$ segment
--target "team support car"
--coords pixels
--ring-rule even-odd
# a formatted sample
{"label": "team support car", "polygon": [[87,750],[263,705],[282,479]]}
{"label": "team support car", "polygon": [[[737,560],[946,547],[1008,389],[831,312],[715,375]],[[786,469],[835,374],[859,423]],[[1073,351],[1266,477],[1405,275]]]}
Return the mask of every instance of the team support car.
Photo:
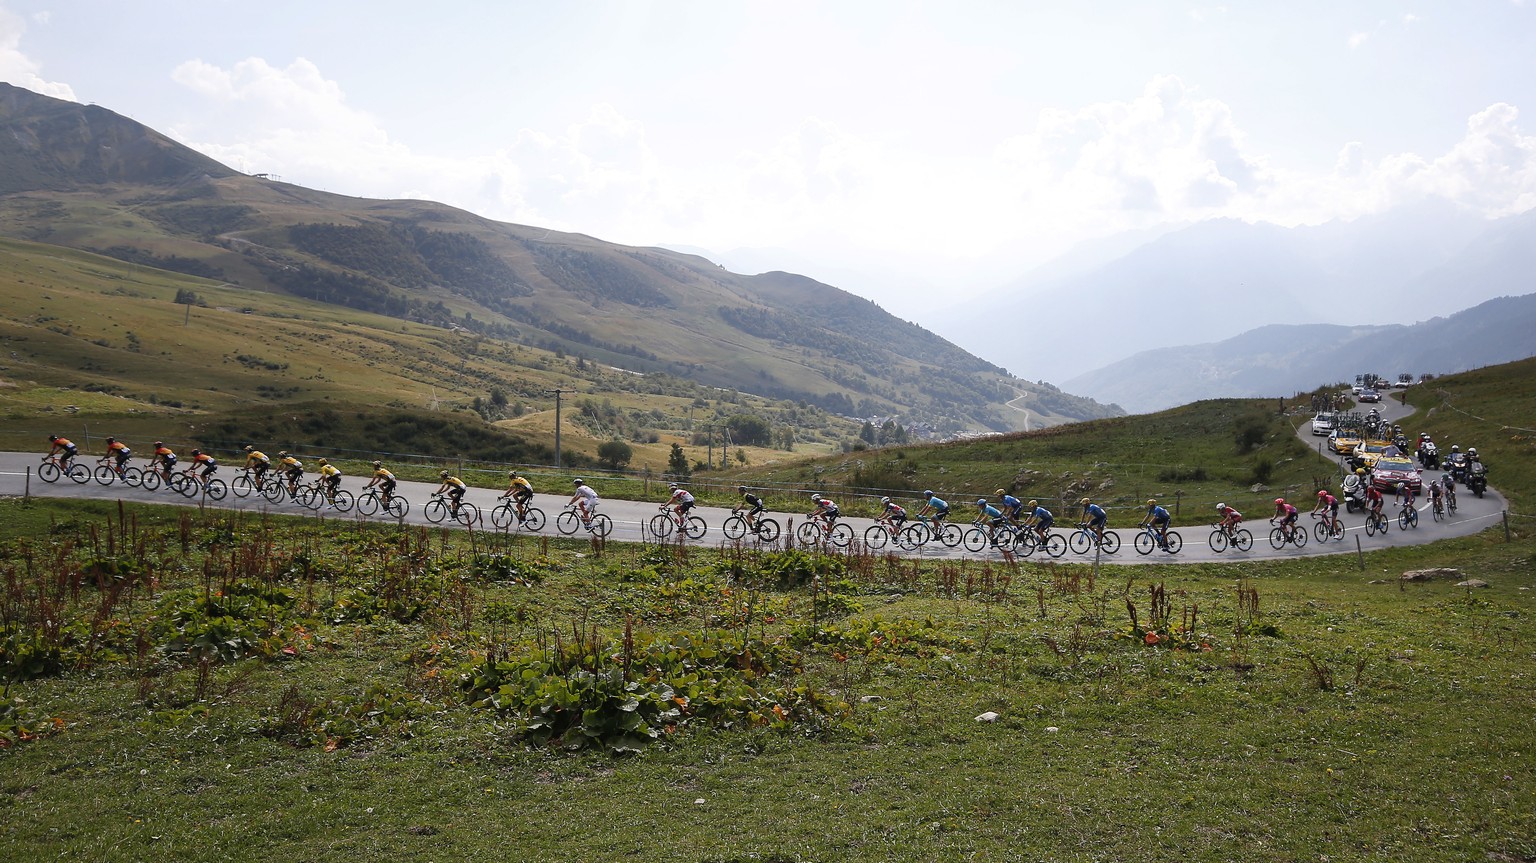
{"label": "team support car", "polygon": [[1358,395],[1358,401],[1362,403],[1377,403],[1381,401],[1381,395],[1376,389],[1365,389]]}
{"label": "team support car", "polygon": [[1334,452],[1341,455],[1351,455],[1356,447],[1360,442],[1360,438],[1356,432],[1346,429],[1339,429],[1330,434],[1328,440],[1329,448]]}
{"label": "team support car", "polygon": [[1389,455],[1394,456],[1401,456],[1402,452],[1388,441],[1373,439],[1367,439],[1361,441],[1354,449],[1352,454],[1362,461],[1367,470],[1372,469],[1379,459]]}
{"label": "team support car", "polygon": [[1334,415],[1332,412],[1319,412],[1311,419],[1311,431],[1313,435],[1327,435],[1334,431],[1335,426]]}
{"label": "team support car", "polygon": [[1413,461],[1405,456],[1396,454],[1384,455],[1378,459],[1371,473],[1371,481],[1376,488],[1384,492],[1391,492],[1399,482],[1418,493],[1422,488],[1421,476]]}

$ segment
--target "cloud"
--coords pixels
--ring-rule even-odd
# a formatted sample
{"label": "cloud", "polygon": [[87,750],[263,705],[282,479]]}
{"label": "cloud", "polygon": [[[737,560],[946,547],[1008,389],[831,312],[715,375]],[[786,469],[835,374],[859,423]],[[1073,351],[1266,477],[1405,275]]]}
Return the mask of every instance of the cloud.
{"label": "cloud", "polygon": [[[76,101],[75,93],[70,85],[46,80],[41,76],[38,64],[23,53],[20,46],[26,27],[24,19],[0,7],[0,79],[39,93],[57,98]],[[34,17],[40,23],[47,24],[47,18],[45,14],[41,19]]]}

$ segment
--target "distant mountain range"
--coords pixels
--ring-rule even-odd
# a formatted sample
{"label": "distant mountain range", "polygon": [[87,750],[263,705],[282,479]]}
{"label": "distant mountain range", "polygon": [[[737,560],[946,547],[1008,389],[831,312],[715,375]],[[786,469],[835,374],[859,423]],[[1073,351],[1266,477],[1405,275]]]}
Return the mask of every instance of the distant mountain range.
{"label": "distant mountain range", "polygon": [[[1128,369],[1119,361],[1141,352],[1199,341],[1209,343],[1268,325],[1339,325],[1347,328],[1409,323],[1451,313],[1496,297],[1525,295],[1536,290],[1536,211],[1491,222],[1449,206],[1425,203],[1353,221],[1290,229],[1231,220],[1212,220],[1165,232],[1115,237],[1077,250],[998,292],[1003,298],[982,317],[957,309],[924,322],[1002,364],[1053,380],[1070,390],[1119,401],[1148,373],[1138,367],[1123,385],[1084,389],[1088,382],[1108,380],[1091,369]],[[1241,395],[1245,392],[1289,389],[1292,378],[1270,374],[1264,357],[1234,356],[1223,378],[1199,378],[1208,385],[1182,387],[1193,398]],[[1442,361],[1409,363],[1410,368],[1463,368],[1483,362],[1476,354],[1450,354]],[[1343,359],[1326,377],[1336,380],[1355,365]],[[1133,409],[1151,404],[1145,397],[1120,404]],[[1177,403],[1159,395],[1155,407]],[[1225,388],[1247,382],[1243,390]]]}
{"label": "distant mountain range", "polygon": [[196,275],[255,290],[279,292],[581,355],[605,364],[641,372],[666,372],[710,385],[810,403],[849,416],[891,415],[941,428],[1010,430],[1118,414],[1120,409],[1018,378],[917,325],[900,320],[872,302],[804,277],[782,272],[738,276],[702,258],[663,249],[620,246],[585,236],[491,221],[435,202],[352,198],[242,174],[106,108],[77,105],[0,83],[0,235],[93,251],[142,265]]}
{"label": "distant mountain range", "polygon": [[1214,396],[1286,396],[1330,382],[1353,381],[1354,375],[1367,372],[1395,377],[1399,374],[1449,373],[1536,356],[1536,294],[1490,300],[1449,316],[1406,326],[1270,325],[1219,342],[1148,350],[1066,381],[1070,388],[1115,401],[1133,412],[1149,412]]}

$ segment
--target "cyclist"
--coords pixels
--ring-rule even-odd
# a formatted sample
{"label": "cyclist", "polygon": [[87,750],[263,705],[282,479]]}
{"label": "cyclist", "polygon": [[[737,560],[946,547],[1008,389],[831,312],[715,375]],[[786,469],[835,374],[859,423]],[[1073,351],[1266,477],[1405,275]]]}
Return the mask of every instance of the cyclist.
{"label": "cyclist", "polygon": [[924,505],[918,512],[919,517],[932,512],[932,527],[936,535],[941,532],[942,522],[949,513],[949,506],[945,501],[939,498],[930,490],[924,490],[923,495],[925,501]]}
{"label": "cyclist", "polygon": [[824,532],[830,534],[833,526],[840,515],[839,507],[831,500],[813,492],[811,496],[816,508],[812,512],[807,514],[807,518],[815,518],[820,522]]}
{"label": "cyclist", "polygon": [[578,478],[573,480],[575,490],[569,502],[578,506],[583,523],[589,531],[593,530],[591,520],[595,513],[595,509],[599,502],[599,497],[596,491],[586,484],[583,479]]}
{"label": "cyclist", "polygon": [[1455,507],[1456,496],[1455,491],[1456,483],[1454,478],[1451,473],[1446,473],[1441,476],[1441,481],[1446,497],[1447,506],[1453,510]]}
{"label": "cyclist", "polygon": [[1270,523],[1274,524],[1276,519],[1280,519],[1280,525],[1283,529],[1285,537],[1289,540],[1293,535],[1295,523],[1299,515],[1299,510],[1286,502],[1284,498],[1276,498],[1274,502],[1276,508],[1274,516],[1270,519]]}
{"label": "cyclist", "polygon": [[1005,489],[998,488],[996,493],[999,498],[999,507],[1011,522],[1017,523],[1022,513],[1023,503],[1017,498],[1007,493]]}
{"label": "cyclist", "polygon": [[1217,511],[1221,518],[1217,528],[1231,536],[1243,519],[1241,513],[1223,503],[1218,503]]}
{"label": "cyclist", "polygon": [[118,474],[122,474],[127,462],[131,456],[131,450],[127,445],[120,442],[113,437],[106,438],[107,446],[107,457],[115,459],[115,469]]}
{"label": "cyclist", "polygon": [[1394,502],[1400,502],[1403,508],[1412,508],[1415,502],[1416,498],[1414,491],[1410,486],[1403,482],[1398,482],[1395,487]]}
{"label": "cyclist", "polygon": [[1148,499],[1146,515],[1139,526],[1144,527],[1150,523],[1156,531],[1160,548],[1167,550],[1167,533],[1171,519],[1171,515],[1166,508],[1159,505],[1155,499]]}
{"label": "cyclist", "polygon": [[687,490],[681,487],[676,483],[669,483],[668,489],[671,493],[668,500],[658,508],[664,512],[670,508],[673,512],[673,519],[680,525],[685,523],[686,512],[695,506],[694,496]]}
{"label": "cyclist", "polygon": [[993,528],[1001,526],[1004,520],[1004,516],[1003,512],[990,504],[985,497],[977,500],[978,513],[977,522],[979,524],[984,520],[990,524]]}
{"label": "cyclist", "polygon": [[1042,506],[1035,500],[1030,500],[1026,506],[1029,512],[1024,521],[1025,527],[1032,527],[1042,540],[1046,538],[1047,533],[1054,523],[1054,516],[1049,510]]}
{"label": "cyclist", "polygon": [[1384,504],[1384,497],[1380,489],[1376,487],[1375,482],[1366,483],[1365,500],[1372,519],[1380,519],[1382,516],[1382,512]]}
{"label": "cyclist", "polygon": [[51,446],[49,456],[57,456],[62,471],[67,474],[72,461],[78,452],[77,446],[71,440],[54,435],[49,435]]}
{"label": "cyclist", "polygon": [[256,488],[260,487],[270,466],[270,460],[263,452],[256,450],[253,446],[247,445],[244,449],[246,456],[245,468],[251,471],[254,477],[253,482]]}
{"label": "cyclist", "polygon": [[291,496],[295,491],[298,483],[302,477],[304,470],[302,462],[284,450],[278,454],[280,459],[279,464],[288,483],[288,490]]}
{"label": "cyclist", "polygon": [[743,497],[743,503],[732,509],[734,513],[740,513],[745,507],[747,510],[744,519],[749,528],[756,534],[758,528],[757,518],[765,509],[764,503],[760,497],[749,491],[746,486],[739,486],[737,490]]}
{"label": "cyclist", "polygon": [[439,475],[442,482],[439,488],[433,494],[440,495],[446,492],[451,499],[450,516],[457,518],[461,503],[467,490],[467,486],[462,479],[451,475],[448,470],[441,470]]}
{"label": "cyclist", "polygon": [[908,517],[906,510],[894,502],[889,496],[881,497],[882,510],[876,521],[885,524],[893,535],[897,534]]}
{"label": "cyclist", "polygon": [[1107,523],[1107,512],[1099,505],[1093,502],[1087,496],[1079,500],[1082,507],[1082,518],[1094,532],[1098,541],[1102,543],[1104,531]]}
{"label": "cyclist", "polygon": [[153,442],[154,453],[151,463],[152,471],[157,463],[160,470],[166,479],[170,479],[177,460],[177,455],[160,441]]}
{"label": "cyclist", "polygon": [[1320,489],[1316,496],[1316,503],[1312,512],[1313,516],[1323,511],[1330,532],[1337,531],[1338,517],[1339,500],[1326,489]]}
{"label": "cyclist", "polygon": [[1439,479],[1431,482],[1428,488],[1429,494],[1433,508],[1436,513],[1443,513],[1444,509],[1443,490]]}
{"label": "cyclist", "polygon": [[339,488],[342,477],[342,471],[330,464],[326,458],[321,457],[317,461],[324,490],[328,501],[334,502],[334,498]]}
{"label": "cyclist", "polygon": [[393,473],[384,467],[381,461],[376,460],[371,463],[374,469],[374,473],[365,488],[379,487],[383,503],[387,507],[391,501],[397,482]]}
{"label": "cyclist", "polygon": [[509,475],[509,484],[507,489],[501,497],[511,497],[515,506],[517,517],[520,523],[525,520],[527,507],[533,496],[533,491],[530,482],[517,471],[511,471]]}
{"label": "cyclist", "polygon": [[215,458],[203,452],[199,449],[193,449],[191,453],[192,459],[188,466],[182,471],[183,475],[192,476],[194,472],[201,468],[201,482],[206,486],[208,479],[217,469],[217,462]]}

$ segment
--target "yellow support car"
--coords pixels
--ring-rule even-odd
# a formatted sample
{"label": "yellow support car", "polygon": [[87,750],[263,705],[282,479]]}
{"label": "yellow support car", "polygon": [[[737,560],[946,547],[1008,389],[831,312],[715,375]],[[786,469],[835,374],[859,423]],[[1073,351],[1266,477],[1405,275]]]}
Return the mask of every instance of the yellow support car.
{"label": "yellow support car", "polygon": [[1366,439],[1357,444],[1353,451],[1353,455],[1362,460],[1367,470],[1372,470],[1380,459],[1386,456],[1397,456],[1401,455],[1400,451],[1388,441],[1373,439]]}
{"label": "yellow support car", "polygon": [[1355,431],[1347,429],[1340,429],[1329,435],[1328,442],[1329,448],[1334,452],[1341,455],[1351,455],[1360,442],[1360,438]]}

